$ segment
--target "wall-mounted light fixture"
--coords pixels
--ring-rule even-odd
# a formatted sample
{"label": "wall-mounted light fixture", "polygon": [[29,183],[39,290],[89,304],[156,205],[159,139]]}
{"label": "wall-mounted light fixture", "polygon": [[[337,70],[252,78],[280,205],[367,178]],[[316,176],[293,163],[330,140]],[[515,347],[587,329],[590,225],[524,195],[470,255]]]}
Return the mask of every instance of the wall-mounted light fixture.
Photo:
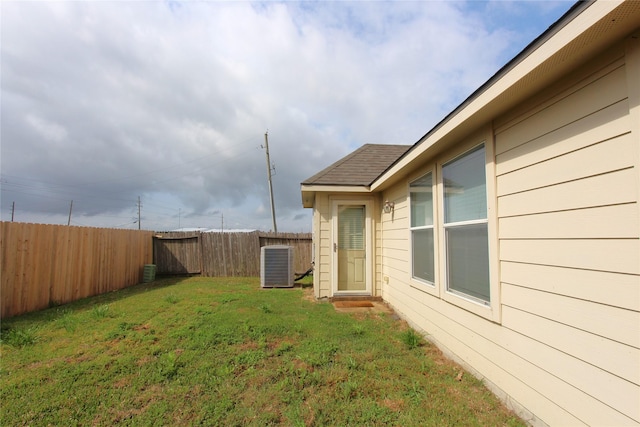
{"label": "wall-mounted light fixture", "polygon": [[383,208],[384,213],[390,213],[394,210],[394,206],[395,206],[394,202],[389,202],[387,199],[384,203]]}

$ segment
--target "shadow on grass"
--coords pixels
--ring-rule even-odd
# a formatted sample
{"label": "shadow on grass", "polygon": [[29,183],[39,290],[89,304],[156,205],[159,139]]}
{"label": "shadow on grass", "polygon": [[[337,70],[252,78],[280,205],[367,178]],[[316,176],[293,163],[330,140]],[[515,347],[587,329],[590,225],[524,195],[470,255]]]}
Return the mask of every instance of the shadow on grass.
{"label": "shadow on grass", "polygon": [[18,323],[36,321],[50,321],[55,320],[63,315],[79,313],[93,309],[98,306],[116,302],[144,293],[156,291],[174,286],[190,278],[187,276],[177,276],[175,277],[165,277],[159,278],[153,282],[137,284],[129,287],[97,295],[86,297],[72,302],[60,304],[51,303],[49,308],[31,312],[4,319],[2,319],[1,330],[5,332],[11,329],[14,323]]}
{"label": "shadow on grass", "polygon": [[[178,285],[182,282],[191,279],[193,276],[160,276],[154,282],[142,283],[118,290],[113,291],[98,295],[86,297],[72,302],[60,304],[52,303],[48,308],[3,319],[0,328],[4,332],[10,330],[13,324],[17,323],[39,321],[50,321],[55,320],[64,315],[79,313],[94,309],[99,306],[117,302],[145,293],[157,291]],[[293,288],[307,289],[313,287],[313,277],[307,277],[295,282]],[[219,280],[225,278],[213,277],[207,277],[201,276],[202,279]]]}
{"label": "shadow on grass", "polygon": [[308,289],[313,287],[313,283],[295,282],[294,283],[294,288]]}

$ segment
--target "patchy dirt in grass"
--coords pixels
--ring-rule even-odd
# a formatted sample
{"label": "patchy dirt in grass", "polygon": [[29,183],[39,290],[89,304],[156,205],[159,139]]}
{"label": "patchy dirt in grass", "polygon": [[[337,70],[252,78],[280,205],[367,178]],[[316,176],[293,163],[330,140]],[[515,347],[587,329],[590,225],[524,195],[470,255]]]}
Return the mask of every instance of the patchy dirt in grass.
{"label": "patchy dirt in grass", "polygon": [[129,377],[125,377],[113,383],[113,388],[119,389],[128,387],[131,383],[131,379]]}
{"label": "patchy dirt in grass", "polygon": [[239,350],[242,352],[250,351],[252,350],[256,350],[260,348],[260,343],[259,343],[255,341],[246,341],[246,342],[239,344],[238,345]]}
{"label": "patchy dirt in grass", "polygon": [[333,304],[336,309],[341,308],[370,308],[374,307],[374,306],[373,302],[369,301],[337,301],[333,303]]}
{"label": "patchy dirt in grass", "polygon": [[71,364],[76,364],[88,361],[93,359],[95,357],[94,356],[86,354],[79,354],[79,355],[68,357],[65,360],[66,363]]}
{"label": "patchy dirt in grass", "polygon": [[336,311],[342,313],[365,314],[376,314],[380,313],[393,314],[394,312],[388,305],[381,301],[334,301],[333,305]]}
{"label": "patchy dirt in grass", "polygon": [[[180,303],[168,305],[165,299],[149,292],[149,305],[138,299],[124,299],[118,303],[118,316],[95,322],[90,311],[85,316],[99,328],[89,334],[69,333],[55,319],[39,331],[48,352],[40,351],[40,345],[22,350],[9,348],[11,375],[1,375],[3,399],[11,393],[12,405],[4,405],[3,411],[14,406],[10,417],[22,425],[59,425],[74,415],[79,425],[218,425],[438,425],[438,415],[442,424],[471,425],[515,425],[517,420],[491,415],[503,410],[475,377],[447,358],[433,345],[421,340],[414,347],[405,348],[402,335],[410,326],[381,301],[361,301],[337,307],[351,310],[349,316],[335,311],[326,299],[316,300],[311,285],[263,292],[254,296],[243,288],[258,288],[258,281],[237,285],[229,281],[220,292],[197,291],[197,295],[189,294],[189,282],[172,289]],[[21,382],[36,385],[29,390],[14,379],[13,371],[19,371]],[[292,328],[282,328],[285,319]],[[80,375],[83,383],[77,384],[75,378]],[[22,351],[26,352],[22,358],[14,357]],[[42,359],[37,363],[32,352]],[[29,407],[21,408],[26,400]]]}
{"label": "patchy dirt in grass", "polygon": [[134,331],[139,331],[148,330],[150,329],[150,325],[147,323],[145,324],[143,324],[135,326],[133,328]]}
{"label": "patchy dirt in grass", "polygon": [[300,359],[297,359],[297,358],[292,360],[293,367],[298,371],[314,372],[314,367],[311,365]]}
{"label": "patchy dirt in grass", "polygon": [[148,363],[152,362],[155,358],[154,356],[146,355],[136,361],[136,366],[143,366],[147,364]]}
{"label": "patchy dirt in grass", "polygon": [[57,357],[59,358],[56,358],[44,361],[40,361],[34,362],[26,366],[26,368],[30,370],[37,369],[42,367],[49,368],[53,367],[54,365],[55,364],[64,360],[62,357]]}
{"label": "patchy dirt in grass", "polygon": [[[122,410],[114,412],[110,420],[113,425],[120,423],[126,420],[131,419],[143,413],[145,408],[134,408],[130,409]],[[100,425],[103,423],[99,422],[93,425]]]}
{"label": "patchy dirt in grass", "polygon": [[380,404],[385,407],[395,412],[399,412],[403,410],[405,406],[405,401],[401,399],[384,399]]}
{"label": "patchy dirt in grass", "polygon": [[312,302],[317,302],[313,291],[313,287],[308,287],[306,288],[302,288],[303,292],[303,299]]}

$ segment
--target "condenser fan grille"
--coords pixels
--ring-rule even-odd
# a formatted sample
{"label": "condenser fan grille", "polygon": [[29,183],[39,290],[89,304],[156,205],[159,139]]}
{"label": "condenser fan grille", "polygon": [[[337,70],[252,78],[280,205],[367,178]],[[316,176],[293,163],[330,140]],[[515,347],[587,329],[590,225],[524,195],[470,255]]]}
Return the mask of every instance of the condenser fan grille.
{"label": "condenser fan grille", "polygon": [[261,248],[261,287],[292,287],[294,278],[293,265],[293,247],[281,245],[274,245],[272,246],[265,246]]}

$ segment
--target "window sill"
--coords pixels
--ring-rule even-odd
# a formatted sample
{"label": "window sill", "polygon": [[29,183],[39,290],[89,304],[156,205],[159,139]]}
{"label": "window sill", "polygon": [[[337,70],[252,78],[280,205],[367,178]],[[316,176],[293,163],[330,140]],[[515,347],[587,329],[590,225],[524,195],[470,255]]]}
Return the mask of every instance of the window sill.
{"label": "window sill", "polygon": [[493,307],[497,304],[488,302],[480,301],[466,295],[449,291],[445,291],[442,296],[442,299],[447,302],[457,306],[460,308],[487,319],[493,322],[499,323],[500,321],[499,311]]}
{"label": "window sill", "polygon": [[440,297],[439,287],[432,283],[411,277],[409,283],[411,287],[422,292],[438,297]]}

